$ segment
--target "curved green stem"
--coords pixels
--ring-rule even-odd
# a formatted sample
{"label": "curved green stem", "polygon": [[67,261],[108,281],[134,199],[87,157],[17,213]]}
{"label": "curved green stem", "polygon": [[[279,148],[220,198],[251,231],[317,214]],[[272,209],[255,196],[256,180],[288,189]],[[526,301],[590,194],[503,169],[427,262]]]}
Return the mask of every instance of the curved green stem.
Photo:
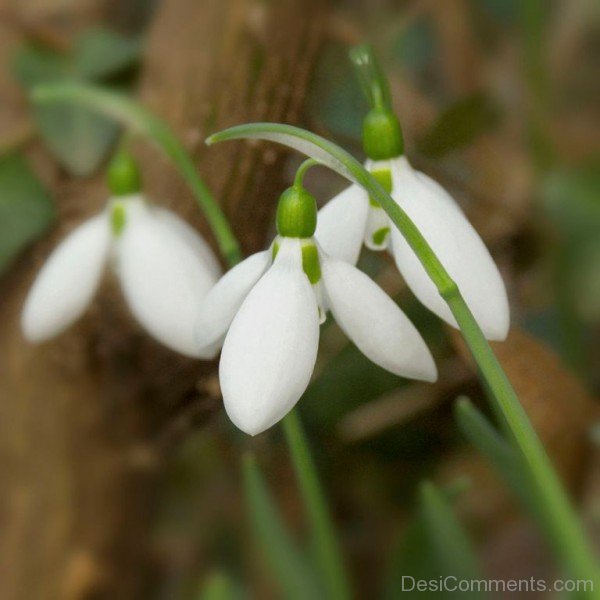
{"label": "curved green stem", "polygon": [[358,183],[379,203],[410,245],[443,298],[451,309],[469,349],[479,368],[482,379],[491,392],[492,407],[510,435],[533,487],[539,496],[541,509],[539,518],[558,559],[568,574],[574,578],[595,581],[595,590],[586,595],[590,598],[599,598],[600,586],[596,562],[579,520],[564,490],[540,441],[503,370],[461,294],[459,289],[415,224],[372,175],[350,154],[335,144],[308,131],[287,125],[268,123],[255,123],[234,127],[213,135],[206,142],[210,144],[231,139],[252,138],[274,141],[295,149],[323,163],[351,181]]}
{"label": "curved green stem", "polygon": [[309,169],[314,166],[322,164],[313,159],[307,159],[299,166],[296,172],[294,180],[294,187],[303,187],[303,183],[304,177]]}
{"label": "curved green stem", "polygon": [[282,421],[304,505],[307,511],[310,525],[317,565],[320,569],[327,591],[327,598],[334,600],[343,600],[351,598],[350,586],[347,579],[340,549],[327,504],[301,423],[296,410],[292,410]]}
{"label": "curved green stem", "polygon": [[136,102],[123,95],[92,86],[77,84],[44,84],[34,88],[31,94],[32,101],[39,104],[69,102],[86,106],[120,122],[135,133],[141,133],[156,143],[173,163],[190,187],[214,234],[222,254],[230,266],[235,265],[242,258],[239,245],[224,214],[207,187],[198,175],[196,167],[189,154],[176,136],[165,122]]}

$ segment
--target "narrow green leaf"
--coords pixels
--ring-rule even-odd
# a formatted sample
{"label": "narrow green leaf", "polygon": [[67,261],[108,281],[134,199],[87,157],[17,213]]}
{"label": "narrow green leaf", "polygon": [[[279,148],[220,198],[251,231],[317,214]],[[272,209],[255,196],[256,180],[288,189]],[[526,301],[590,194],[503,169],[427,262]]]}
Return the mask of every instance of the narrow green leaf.
{"label": "narrow green leaf", "polygon": [[[402,535],[392,549],[385,582],[384,597],[388,600],[393,600],[411,592],[426,600],[438,598],[456,598],[460,592],[449,589],[418,589],[416,585],[431,582],[438,584],[448,578],[450,588],[460,580],[481,579],[478,563],[471,549],[469,541],[459,522],[455,518],[451,508],[452,500],[464,489],[465,483],[462,479],[452,483],[451,489],[438,490],[432,483],[424,483],[420,492],[420,501],[418,509],[405,528]],[[469,597],[478,597],[478,594],[465,594]]]}
{"label": "narrow green leaf", "polygon": [[62,84],[37,86],[31,93],[32,100],[39,105],[58,103],[76,104],[91,109],[125,125],[134,133],[142,134],[157,145],[172,162],[189,186],[209,223],[222,253],[227,261],[232,266],[240,260],[241,254],[240,248],[226,218],[207,187],[199,176],[193,160],[182,144],[166,123],[139,104],[123,95],[93,86],[66,83]]}
{"label": "narrow green leaf", "polygon": [[533,500],[528,490],[527,479],[517,455],[513,449],[489,421],[472,403],[467,397],[460,397],[455,404],[455,417],[462,433],[491,464],[506,481],[516,495],[530,506]]}
{"label": "narrow green leaf", "polygon": [[345,568],[339,541],[336,534],[327,501],[320,482],[315,464],[303,428],[296,410],[293,410],[285,416],[282,422],[304,506],[308,519],[311,535],[315,562],[320,571],[327,593],[327,597],[337,600],[344,600],[352,597],[351,588]]}
{"label": "narrow green leaf", "polygon": [[243,460],[243,468],[245,495],[250,517],[256,538],[266,558],[271,571],[285,593],[285,598],[310,599],[318,597],[314,576],[287,531],[268,490],[254,456],[248,453]]}
{"label": "narrow green leaf", "polygon": [[[425,482],[421,485],[420,494],[420,504],[423,521],[435,557],[439,565],[441,574],[454,576],[459,580],[473,580],[482,579],[480,568],[469,539],[444,496],[432,482]],[[471,593],[461,592],[464,597],[478,597],[481,595],[475,592]]]}
{"label": "narrow green leaf", "polygon": [[38,238],[49,228],[56,216],[53,203],[40,182],[24,160],[19,155],[8,155],[0,159],[0,273],[4,272],[23,249]]}
{"label": "narrow green leaf", "polygon": [[[422,517],[416,515],[406,527],[399,541],[393,547],[390,561],[387,567],[387,576],[385,581],[384,598],[388,600],[396,600],[404,594],[409,594],[413,583],[417,581],[430,581],[439,578],[439,571],[432,555],[431,545],[427,533],[427,529]],[[419,597],[425,600],[440,598],[439,593],[431,591],[419,592]]]}

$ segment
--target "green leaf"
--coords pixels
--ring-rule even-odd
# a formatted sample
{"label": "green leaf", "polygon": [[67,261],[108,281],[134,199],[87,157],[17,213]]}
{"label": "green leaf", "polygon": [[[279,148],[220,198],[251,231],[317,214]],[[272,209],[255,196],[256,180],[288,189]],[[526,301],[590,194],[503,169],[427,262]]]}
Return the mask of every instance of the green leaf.
{"label": "green leaf", "polygon": [[28,89],[40,83],[51,83],[63,80],[71,76],[72,72],[70,62],[67,56],[51,50],[37,44],[29,44],[22,47],[13,59],[13,72],[19,83],[24,87]]}
{"label": "green leaf", "polygon": [[[431,547],[426,528],[422,518],[416,517],[408,524],[403,534],[392,550],[391,559],[387,567],[384,598],[388,600],[396,600],[404,594],[409,593],[408,589],[412,584],[412,579],[430,581],[436,579],[439,575],[432,557]],[[418,593],[424,600],[439,598],[438,592],[428,591]]]}
{"label": "green leaf", "polygon": [[205,582],[199,595],[197,600],[242,600],[245,596],[239,585],[226,574],[221,572],[215,572],[209,576]]}
{"label": "green leaf", "polygon": [[84,108],[78,107],[53,106],[53,107],[33,107],[33,113],[41,134],[50,150],[69,172],[78,177],[88,176],[95,172],[118,136],[119,129],[113,122]]}
{"label": "green leaf", "polygon": [[491,464],[497,471],[501,477],[505,480],[516,496],[530,507],[535,507],[535,499],[532,494],[522,466],[514,450],[489,421],[472,403],[467,397],[460,397],[455,404],[455,418],[462,433]]}
{"label": "green leaf", "polygon": [[86,80],[95,81],[108,77],[112,77],[135,66],[140,58],[141,50],[140,40],[123,36],[105,29],[96,28],[87,31],[76,43],[74,55],[75,69],[79,76]]}
{"label": "green leaf", "polygon": [[431,128],[416,144],[419,151],[431,157],[439,157],[468,145],[480,134],[487,131],[497,123],[499,115],[498,109],[487,96],[481,93],[477,93],[455,103],[443,112]]}
{"label": "green leaf", "polygon": [[19,155],[11,155],[0,158],[0,273],[4,272],[21,251],[43,234],[53,222],[56,216],[53,203],[34,173],[30,169],[25,161]]}
{"label": "green leaf", "polygon": [[[388,565],[384,598],[391,600],[412,593],[423,599],[448,598],[456,598],[460,592],[438,589],[416,590],[417,581],[437,582],[451,576],[457,580],[481,579],[480,569],[469,540],[462,527],[454,515],[450,506],[452,499],[457,493],[456,489],[439,491],[431,482],[426,482],[421,485],[418,510],[406,527],[402,536],[393,548]],[[478,593],[468,594],[464,593],[465,597],[480,597]],[[464,487],[464,482],[459,482],[455,487]]]}
{"label": "green leaf", "polygon": [[[425,482],[421,485],[420,494],[420,509],[425,529],[436,561],[439,567],[441,576],[453,576],[460,580],[476,580],[482,578],[479,565],[468,537],[444,496],[432,482]],[[461,592],[461,597],[480,597],[480,593],[474,593]]]}
{"label": "green leaf", "polygon": [[318,597],[314,576],[310,571],[304,559],[298,550],[286,529],[267,488],[259,468],[253,455],[247,454],[243,460],[244,487],[247,505],[255,536],[266,558],[272,572],[284,592],[286,598],[309,599]]}
{"label": "green leaf", "polygon": [[[81,35],[70,52],[61,52],[36,44],[26,44],[14,58],[13,69],[17,80],[28,90],[39,84],[104,80],[119,75],[136,65],[140,55],[140,45],[138,40],[125,37],[103,29],[92,29]],[[75,176],[88,176],[96,170],[118,135],[118,128],[114,122],[83,107],[73,106],[36,106],[32,112],[43,139],[60,162]]]}

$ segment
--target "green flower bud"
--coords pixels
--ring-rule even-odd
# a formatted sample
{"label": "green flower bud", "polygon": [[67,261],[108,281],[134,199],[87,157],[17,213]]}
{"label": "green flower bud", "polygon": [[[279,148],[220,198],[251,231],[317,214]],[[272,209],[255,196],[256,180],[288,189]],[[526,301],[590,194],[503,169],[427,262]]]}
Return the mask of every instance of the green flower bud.
{"label": "green flower bud", "polygon": [[397,157],[402,155],[404,151],[404,145],[403,136],[399,120],[391,111],[380,108],[372,108],[365,118],[363,124],[363,148],[368,157],[373,160],[385,160]]}
{"label": "green flower bud", "polygon": [[137,165],[133,157],[128,153],[121,151],[115,155],[109,164],[107,171],[107,182],[110,192],[113,197],[129,195],[138,193],[141,189],[141,176]]}
{"label": "green flower bud", "polygon": [[284,237],[309,238],[312,237],[316,229],[317,219],[317,211],[316,200],[306,189],[299,185],[294,185],[283,192],[279,199],[276,220],[278,234]]}

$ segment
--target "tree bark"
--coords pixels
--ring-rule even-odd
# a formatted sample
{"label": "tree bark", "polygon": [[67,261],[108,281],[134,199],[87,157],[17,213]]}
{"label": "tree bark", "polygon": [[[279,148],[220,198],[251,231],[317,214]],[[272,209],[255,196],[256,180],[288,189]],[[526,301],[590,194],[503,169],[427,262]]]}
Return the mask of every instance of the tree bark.
{"label": "tree bark", "polygon": [[[24,341],[18,324],[23,298],[46,255],[67,231],[103,206],[106,192],[100,178],[86,182],[66,180],[58,176],[52,178],[61,217],[55,232],[25,255],[2,282],[0,312],[0,472],[3,481],[0,502],[0,598],[12,600],[149,597],[144,591],[149,560],[148,539],[162,462],[158,443],[171,415],[181,406],[197,406],[201,415],[215,407],[214,395],[199,393],[199,383],[214,377],[214,365],[179,358],[150,340],[130,319],[114,281],[107,281],[87,315],[66,333],[48,344],[33,347]],[[299,122],[312,65],[323,33],[323,16],[319,1],[280,0],[269,3],[247,0],[166,0],[160,4],[151,27],[141,81],[141,99],[172,125],[195,157],[200,171],[223,205],[246,252],[255,251],[265,243],[274,205],[285,183],[282,173],[283,150],[269,145],[231,144],[207,150],[202,141],[210,132],[240,122],[258,120]],[[148,192],[160,204],[167,203],[210,237],[204,221],[177,172],[151,148],[139,148]]]}

